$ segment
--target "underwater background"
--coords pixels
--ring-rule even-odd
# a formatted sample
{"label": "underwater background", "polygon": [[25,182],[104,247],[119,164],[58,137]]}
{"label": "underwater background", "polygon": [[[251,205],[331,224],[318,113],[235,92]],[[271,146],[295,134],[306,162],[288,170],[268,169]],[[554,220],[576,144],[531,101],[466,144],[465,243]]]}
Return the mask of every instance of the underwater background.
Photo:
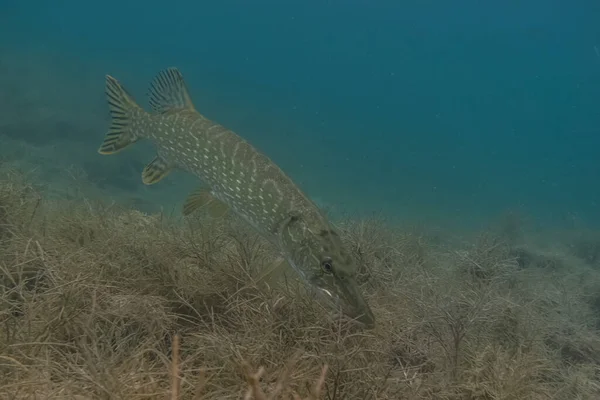
{"label": "underwater background", "polygon": [[468,0],[451,1],[231,1],[53,1],[0,1],[0,153],[5,160],[31,167],[53,189],[73,190],[72,175],[82,175],[111,195],[148,210],[160,207],[177,210],[196,180],[183,174],[173,174],[156,186],[144,187],[139,174],[155,153],[149,144],[137,145],[116,157],[101,157],[96,151],[109,125],[104,93],[104,74],[115,75],[144,107],[146,89],[157,71],[176,65],[183,73],[198,111],[241,135],[273,159],[320,204],[352,215],[378,212],[397,222],[445,225],[460,229],[477,227],[508,211],[532,217],[540,226],[600,225],[600,161],[600,2],[547,0],[487,2]]}
{"label": "underwater background", "polygon": [[[89,1],[0,1],[0,399],[239,399],[292,398],[340,400],[429,399],[464,400],[599,400],[600,391],[600,1],[349,0]],[[342,284],[354,299],[364,296],[376,323],[365,330],[324,305],[290,265],[281,264],[281,250],[236,217],[208,218],[199,212],[182,218],[184,199],[199,185],[196,177],[176,171],[151,187],[142,183],[142,170],[156,155],[151,143],[142,141],[113,157],[97,154],[110,124],[104,75],[114,76],[147,110],[149,84],[160,71],[173,66],[182,71],[197,111],[244,137],[274,161],[333,217],[344,252],[356,265],[334,282],[356,281],[357,290]],[[314,287],[327,272],[328,257],[308,275]]]}

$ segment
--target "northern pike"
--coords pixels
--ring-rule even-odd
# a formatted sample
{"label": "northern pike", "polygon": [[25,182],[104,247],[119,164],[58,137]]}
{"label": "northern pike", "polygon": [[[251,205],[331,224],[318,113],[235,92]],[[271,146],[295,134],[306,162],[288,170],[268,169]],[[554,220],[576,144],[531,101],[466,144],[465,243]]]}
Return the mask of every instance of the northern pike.
{"label": "northern pike", "polygon": [[182,74],[175,68],[167,68],[159,73],[152,81],[149,92],[151,113],[141,108],[119,82],[110,75],[106,75],[106,92],[111,118],[111,125],[98,151],[102,154],[114,154],[141,139],[149,139],[156,147],[156,156],[142,171],[142,182],[148,185],[158,182],[176,168],[197,176],[204,183],[188,196],[183,206],[183,214],[187,215],[199,208],[210,206],[233,211],[276,247],[283,257],[293,268],[329,305],[369,327],[374,326],[374,317],[356,282],[356,264],[334,228],[317,206],[274,162],[232,131],[200,114],[194,107]]}

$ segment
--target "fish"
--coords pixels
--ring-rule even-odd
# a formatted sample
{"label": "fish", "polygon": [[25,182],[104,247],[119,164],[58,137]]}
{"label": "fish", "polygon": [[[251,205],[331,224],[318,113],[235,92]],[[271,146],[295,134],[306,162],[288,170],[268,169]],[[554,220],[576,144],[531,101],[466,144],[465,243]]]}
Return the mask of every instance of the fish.
{"label": "fish", "polygon": [[151,112],[144,110],[114,77],[106,75],[105,88],[111,119],[110,126],[97,152],[104,155],[116,154],[141,139],[152,141],[156,149],[156,156],[142,171],[142,182],[147,185],[156,184],[176,169],[195,175],[202,183],[188,195],[183,204],[182,212],[185,217],[199,209],[205,209],[217,217],[233,211],[278,249],[281,256],[325,304],[370,328],[374,327],[375,318],[356,280],[357,266],[337,231],[314,202],[269,158],[236,133],[200,114],[195,108],[182,74],[176,67],[170,67],[159,72],[152,81],[148,93]]}

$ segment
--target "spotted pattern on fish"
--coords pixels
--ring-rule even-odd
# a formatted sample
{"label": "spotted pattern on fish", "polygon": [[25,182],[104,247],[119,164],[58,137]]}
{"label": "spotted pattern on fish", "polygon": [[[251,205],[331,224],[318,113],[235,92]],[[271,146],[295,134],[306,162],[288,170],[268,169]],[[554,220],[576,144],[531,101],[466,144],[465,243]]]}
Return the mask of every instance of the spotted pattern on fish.
{"label": "spotted pattern on fish", "polygon": [[229,207],[275,245],[294,269],[337,307],[341,305],[349,316],[359,316],[365,324],[371,325],[375,318],[354,283],[355,265],[338,236],[319,209],[275,163],[234,132],[207,118],[195,110],[181,73],[176,68],[168,68],[157,75],[150,88],[150,102],[153,112],[144,111],[112,76],[106,77],[106,91],[112,119],[111,126],[99,150],[100,154],[112,154],[143,138],[151,141],[156,147],[157,157],[142,171],[142,181],[147,184],[157,183],[175,168],[187,171],[200,179],[211,192],[191,194],[183,212],[192,210],[199,204],[213,199]]}

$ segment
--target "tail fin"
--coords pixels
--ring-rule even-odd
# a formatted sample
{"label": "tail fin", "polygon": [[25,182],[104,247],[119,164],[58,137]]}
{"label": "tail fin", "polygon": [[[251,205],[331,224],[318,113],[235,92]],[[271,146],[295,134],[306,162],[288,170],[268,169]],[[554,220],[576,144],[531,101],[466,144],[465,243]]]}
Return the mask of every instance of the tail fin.
{"label": "tail fin", "polygon": [[110,113],[112,118],[111,125],[98,152],[105,155],[117,153],[129,145],[135,142],[139,139],[132,130],[131,124],[132,112],[140,108],[132,97],[126,91],[117,80],[109,75],[106,75],[106,93],[109,105]]}

